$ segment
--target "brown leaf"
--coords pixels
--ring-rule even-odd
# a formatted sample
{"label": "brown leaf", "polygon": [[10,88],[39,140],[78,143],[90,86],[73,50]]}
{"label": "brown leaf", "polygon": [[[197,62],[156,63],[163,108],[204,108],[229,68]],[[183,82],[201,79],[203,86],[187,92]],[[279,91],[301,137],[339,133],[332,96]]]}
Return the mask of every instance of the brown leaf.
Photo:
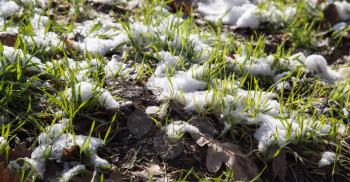
{"label": "brown leaf", "polygon": [[0,32],[0,42],[4,45],[11,47],[14,47],[17,39],[17,33],[4,32]]}
{"label": "brown leaf", "polygon": [[286,159],[286,155],[285,151],[281,151],[274,159],[273,157],[272,165],[273,179],[276,179],[278,176],[279,181],[286,181],[286,177],[288,166],[287,160]]}
{"label": "brown leaf", "polygon": [[80,153],[80,147],[76,145],[74,146],[69,147],[71,148],[64,148],[63,150],[62,159],[66,161],[76,160],[80,160],[84,161],[86,159],[87,161],[88,157],[83,153]]}
{"label": "brown leaf", "polygon": [[169,7],[173,10],[171,11],[180,11],[180,10],[185,13],[189,15],[190,14],[192,13],[193,7],[193,0],[174,0],[169,3]]}
{"label": "brown leaf", "polygon": [[[26,145],[24,142],[18,145],[13,149],[10,149],[8,152],[8,159],[9,161],[18,159],[19,158],[30,157],[30,156],[32,152],[32,150],[28,150],[26,147]],[[0,162],[6,160],[6,158],[5,154],[1,155],[0,156]]]}
{"label": "brown leaf", "polygon": [[4,163],[5,162],[0,162],[0,182],[18,182],[20,181],[20,177],[12,173],[7,167]]}
{"label": "brown leaf", "polygon": [[197,115],[195,115],[191,117],[191,124],[199,129],[202,134],[205,134],[209,136],[213,137],[216,133],[217,132],[214,126],[214,124],[211,118],[209,117]]}
{"label": "brown leaf", "polygon": [[256,166],[254,162],[246,155],[242,153],[237,145],[230,143],[227,142],[220,145],[213,143],[208,144],[208,148],[206,165],[208,169],[209,172],[217,172],[220,168],[222,163],[223,163],[228,167],[232,168],[235,176],[235,179],[239,180],[240,179],[251,179],[258,175],[258,171]]}
{"label": "brown leaf", "polygon": [[132,172],[133,175],[140,177],[146,180],[151,179],[149,178],[153,179],[153,181],[163,182],[167,181],[171,181],[170,179],[170,175],[166,173],[167,172],[158,165],[156,164],[152,164],[148,166],[143,170],[141,171]]}
{"label": "brown leaf", "polygon": [[216,172],[220,169],[222,162],[228,167],[232,169],[237,180],[244,178],[251,179],[258,175],[258,171],[257,167],[252,159],[251,159],[240,150],[238,145],[226,142],[227,143],[222,143],[208,136],[199,132],[197,133],[191,133],[192,138],[195,139],[198,145],[203,146],[206,144],[208,145],[208,148],[206,160],[206,166],[209,172]]}
{"label": "brown leaf", "polygon": [[73,40],[71,40],[66,37],[63,39],[63,41],[68,51],[71,53],[75,51],[76,51],[76,47],[74,45]]}

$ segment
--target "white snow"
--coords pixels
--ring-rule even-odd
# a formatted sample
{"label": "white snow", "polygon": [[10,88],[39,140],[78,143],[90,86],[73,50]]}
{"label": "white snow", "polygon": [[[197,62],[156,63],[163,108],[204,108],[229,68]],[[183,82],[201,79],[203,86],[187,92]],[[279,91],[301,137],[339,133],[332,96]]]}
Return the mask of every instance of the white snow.
{"label": "white snow", "polygon": [[168,73],[171,72],[178,63],[181,58],[177,56],[173,56],[170,52],[161,51],[158,53],[160,62],[159,62],[155,71],[154,70],[154,75],[158,77],[165,77],[167,72]]}
{"label": "white snow", "polygon": [[[126,78],[130,77],[132,78],[136,76],[137,72],[134,68],[120,60],[120,59],[117,55],[113,55],[111,60],[108,62],[104,68],[104,70],[106,74],[107,77],[110,78],[118,75],[123,76],[127,77]],[[137,65],[136,62],[135,64]]]}
{"label": "white snow", "polygon": [[9,64],[15,64],[19,60],[23,66],[26,66],[26,69],[29,70],[33,71],[35,70],[39,70],[43,68],[43,66],[40,59],[28,54],[26,55],[25,56],[21,49],[14,49],[13,47],[3,46],[4,50],[3,48],[2,56],[3,55],[1,62],[0,60],[0,68],[1,68]]}
{"label": "white snow", "polygon": [[172,122],[166,126],[164,128],[166,135],[171,139],[177,139],[185,132],[187,132],[191,134],[196,133],[200,133],[199,129],[196,127],[186,122],[182,121],[174,121]]}
{"label": "white snow", "polygon": [[95,3],[107,4],[110,5],[116,2],[115,0],[88,0]]}
{"label": "white snow", "polygon": [[80,165],[82,164],[78,165],[72,168],[65,172],[64,171],[60,180],[62,182],[68,182],[71,178],[80,173],[86,170],[86,169],[85,165]]}
{"label": "white snow", "polygon": [[73,42],[73,45],[81,51],[86,51],[93,55],[97,54],[102,55],[104,55],[112,51],[112,50],[125,43],[129,40],[127,35],[123,34],[122,34],[115,36],[111,39],[89,38],[91,37],[86,38],[84,41],[85,42]]}
{"label": "white snow", "polygon": [[259,9],[258,4],[245,0],[231,1],[233,0],[199,0],[198,4],[198,11],[203,14],[206,20],[213,22],[217,22],[221,20],[223,24],[234,25],[240,28],[258,28],[260,24],[266,22],[277,25],[290,21],[296,13],[296,7],[288,6],[283,9],[278,8],[274,2],[268,2],[267,9]]}
{"label": "white snow", "polygon": [[347,27],[347,23],[345,22],[338,22],[340,23],[335,23],[337,24],[333,25],[332,29],[336,31],[339,31],[345,29]]}
{"label": "white snow", "polygon": [[5,147],[8,145],[7,141],[4,137],[0,136],[0,155],[3,151],[4,152]]}
{"label": "white snow", "polygon": [[340,78],[340,77],[337,73],[333,71],[329,68],[326,60],[323,56],[319,55],[311,55],[307,57],[305,63],[307,69],[312,72],[317,74],[322,79],[332,82]]}
{"label": "white snow", "polygon": [[7,17],[11,16],[15,14],[19,11],[20,7],[13,1],[0,1],[0,15],[3,17]]}
{"label": "white snow", "polygon": [[44,9],[48,6],[48,1],[46,0],[21,0],[22,3],[27,4],[32,4],[34,6],[38,6]]}
{"label": "white snow", "polygon": [[35,15],[31,18],[30,22],[31,20],[32,28],[35,30],[44,30],[46,25],[49,23],[49,18],[46,16],[39,15],[37,14],[33,14]]}
{"label": "white snow", "polygon": [[157,114],[160,110],[160,107],[156,106],[149,106],[145,109],[145,113],[149,115],[153,115]]}
{"label": "white snow", "polygon": [[32,37],[28,36],[24,36],[24,38],[29,44],[30,45],[35,45],[39,47],[49,48],[53,47],[57,47],[61,46],[63,42],[62,42],[57,34],[53,32],[45,32],[45,30],[41,29],[37,31],[36,31],[34,36]]}
{"label": "white snow", "polygon": [[319,167],[321,167],[329,165],[333,163],[335,159],[336,155],[335,153],[328,151],[322,153],[322,157],[320,161],[319,162]]}
{"label": "white snow", "polygon": [[110,92],[102,88],[101,88],[94,84],[89,82],[82,82],[75,84],[74,88],[69,88],[67,91],[67,98],[70,100],[74,100],[82,102],[86,101],[91,98],[93,98],[97,95],[98,95],[97,99],[100,105],[107,109],[116,109],[121,107],[125,105],[129,105],[130,103],[131,102],[119,101],[121,102],[116,101],[110,93]]}
{"label": "white snow", "polygon": [[[90,161],[94,167],[109,167],[110,165],[107,161],[99,157],[96,150],[104,144],[102,140],[94,137],[79,135],[74,135],[66,132],[66,128],[68,127],[69,123],[69,119],[64,119],[59,123],[58,123],[46,128],[44,132],[40,134],[38,138],[39,146],[35,148],[31,155],[31,158],[24,158],[24,160],[30,164],[22,167],[34,169],[36,173],[35,174],[42,178],[46,169],[45,165],[47,159],[55,160],[59,163],[62,159],[63,151],[76,145],[80,147],[80,149],[90,157]],[[62,177],[67,177],[71,174],[77,170],[83,168],[82,167],[74,168],[69,172],[64,172]],[[21,166],[14,161],[12,161],[12,167],[21,168]]]}
{"label": "white snow", "polygon": [[335,1],[334,4],[336,7],[339,15],[341,19],[345,21],[346,20],[350,19],[350,3],[346,1]]}
{"label": "white snow", "polygon": [[149,78],[148,82],[147,83],[147,87],[151,90],[162,93],[162,97],[159,98],[171,97],[177,95],[181,95],[182,92],[191,92],[205,89],[207,85],[206,83],[193,78],[184,72],[177,72],[174,76],[170,77],[153,77]]}
{"label": "white snow", "polygon": [[260,20],[258,16],[258,10],[256,6],[253,6],[249,7],[242,7],[247,9],[246,10],[246,11],[242,14],[238,20],[237,19],[236,25],[241,28],[254,28],[252,29],[258,28],[260,24]]}

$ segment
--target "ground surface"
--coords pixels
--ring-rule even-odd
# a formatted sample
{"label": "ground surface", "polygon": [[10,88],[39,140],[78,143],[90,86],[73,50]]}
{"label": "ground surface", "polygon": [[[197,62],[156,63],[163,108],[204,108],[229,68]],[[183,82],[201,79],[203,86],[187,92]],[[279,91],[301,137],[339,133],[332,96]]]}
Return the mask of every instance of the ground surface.
{"label": "ground surface", "polygon": [[1,24],[0,101],[0,182],[17,181],[236,181],[350,181],[350,151],[348,127],[350,120],[350,3],[343,1],[330,2],[313,0],[305,1],[280,0],[276,1],[222,0],[126,1],[101,0],[81,1],[14,0],[10,1],[0,1]]}

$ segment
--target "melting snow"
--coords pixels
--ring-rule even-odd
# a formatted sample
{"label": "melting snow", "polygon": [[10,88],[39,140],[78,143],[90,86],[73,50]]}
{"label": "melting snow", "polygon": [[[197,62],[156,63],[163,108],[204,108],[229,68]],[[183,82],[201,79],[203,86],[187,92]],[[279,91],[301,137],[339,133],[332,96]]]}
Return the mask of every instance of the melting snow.
{"label": "melting snow", "polygon": [[[80,135],[74,135],[66,132],[66,128],[68,127],[69,123],[69,119],[64,119],[59,123],[58,123],[46,128],[44,132],[40,134],[38,138],[39,146],[35,148],[31,155],[31,158],[24,158],[25,161],[31,165],[29,166],[24,166],[24,167],[33,169],[39,177],[43,177],[45,170],[46,159],[61,161],[64,149],[67,149],[77,145],[85,153],[89,156],[91,164],[95,167],[107,167],[111,165],[105,160],[97,156],[97,149],[103,145],[103,141],[100,139],[92,137]],[[82,169],[82,165],[80,167],[69,170],[68,173],[64,173],[63,177],[67,177],[78,169]],[[15,161],[11,161],[11,166],[15,168],[22,168]]]}
{"label": "melting snow", "polygon": [[333,163],[335,159],[336,155],[336,154],[332,152],[327,151],[323,153],[322,156],[321,160],[319,162],[319,166],[321,167],[329,165]]}
{"label": "melting snow", "polygon": [[18,49],[15,49],[12,47],[3,46],[4,50],[3,48],[2,56],[3,55],[2,59],[0,63],[0,68],[1,68],[9,64],[14,64],[19,60],[23,66],[28,66],[27,69],[28,70],[32,71],[42,69],[43,67],[41,60],[28,54],[25,55],[22,50]]}
{"label": "melting snow", "polygon": [[62,182],[69,182],[70,179],[74,176],[86,170],[86,169],[85,165],[78,165],[74,167],[65,172],[62,173],[62,176],[60,180]]}
{"label": "melting snow", "polygon": [[11,16],[15,14],[19,11],[20,7],[13,1],[0,1],[0,15],[3,17],[7,17]]}
{"label": "melting snow", "polygon": [[69,100],[76,99],[74,100],[83,102],[98,95],[97,99],[101,106],[105,107],[107,109],[116,109],[121,107],[125,105],[129,105],[131,103],[129,102],[122,101],[120,102],[116,101],[110,93],[110,92],[93,84],[89,82],[81,82],[76,84],[75,84],[74,88],[69,88],[67,91],[67,95]]}
{"label": "melting snow", "polygon": [[129,40],[127,36],[128,35],[122,34],[116,36],[111,39],[90,38],[86,38],[84,41],[85,42],[73,42],[73,46],[77,47],[78,49],[82,51],[86,51],[93,55],[97,54],[102,55],[104,55],[110,52],[117,47],[127,42]]}
{"label": "melting snow", "polygon": [[334,71],[329,68],[327,62],[323,56],[319,55],[311,55],[307,57],[305,62],[306,68],[310,71],[315,73],[321,77],[321,78],[331,82],[335,81],[341,77]]}
{"label": "melting snow", "polygon": [[8,144],[6,139],[4,137],[0,136],[0,152],[1,154],[7,145]]}

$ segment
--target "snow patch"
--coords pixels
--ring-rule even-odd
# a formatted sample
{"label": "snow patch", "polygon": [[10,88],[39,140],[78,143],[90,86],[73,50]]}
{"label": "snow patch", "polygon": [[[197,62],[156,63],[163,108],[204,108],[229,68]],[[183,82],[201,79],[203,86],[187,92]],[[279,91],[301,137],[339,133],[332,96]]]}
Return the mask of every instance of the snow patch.
{"label": "snow patch", "polygon": [[335,159],[336,155],[335,153],[328,151],[322,153],[322,157],[320,161],[319,162],[319,167],[321,167],[329,165],[333,163]]}
{"label": "snow patch", "polygon": [[78,48],[78,50],[82,51],[86,51],[93,55],[97,54],[101,55],[105,55],[110,52],[114,49],[121,45],[125,43],[129,40],[127,35],[123,34],[122,34],[115,36],[111,39],[90,38],[89,37],[84,40],[84,42],[72,42],[74,47]]}
{"label": "snow patch", "polygon": [[86,170],[86,169],[85,165],[80,165],[82,164],[78,165],[72,168],[65,172],[64,171],[60,180],[62,182],[66,182],[70,181],[70,179],[76,175],[81,173],[82,172]]}
{"label": "snow patch", "polygon": [[9,17],[16,14],[19,11],[20,7],[13,1],[1,1],[0,4],[0,15],[3,17]]}
{"label": "snow patch", "polygon": [[0,155],[3,151],[4,153],[4,150],[8,144],[7,140],[4,138],[4,137],[0,136]]}
{"label": "snow patch", "polygon": [[67,96],[68,100],[74,100],[82,102],[86,101],[91,98],[93,98],[97,95],[98,95],[97,99],[100,105],[107,109],[116,109],[126,105],[129,105],[131,103],[128,101],[123,101],[119,102],[114,99],[110,92],[102,88],[101,88],[94,84],[89,82],[82,82],[75,84],[74,88],[69,88],[67,91]]}
{"label": "snow patch", "polygon": [[22,50],[18,49],[14,49],[13,47],[3,46],[2,58],[1,62],[0,63],[0,68],[2,68],[10,64],[16,64],[18,60],[19,61],[20,61],[23,66],[26,66],[26,69],[30,71],[37,71],[42,69],[43,67],[43,63],[42,65],[41,60],[31,55],[27,54],[25,55]]}
{"label": "snow patch", "polygon": [[326,60],[323,56],[319,55],[311,55],[307,57],[305,63],[307,69],[312,72],[320,76],[320,78],[328,81],[333,82],[339,79],[340,77],[337,73],[333,71],[329,68]]}
{"label": "snow patch", "polygon": [[[66,132],[66,128],[68,127],[69,123],[69,119],[64,119],[59,123],[55,124],[52,126],[46,128],[44,132],[40,134],[38,138],[39,146],[35,148],[31,155],[31,158],[23,158],[28,164],[25,166],[21,166],[15,161],[11,161],[11,167],[19,169],[23,167],[28,169],[29,168],[34,170],[36,175],[42,178],[44,173],[46,169],[46,159],[55,160],[59,163],[62,159],[64,149],[68,149],[75,146],[79,146],[82,151],[88,156],[90,160],[89,162],[95,167],[110,167],[110,164],[105,160],[97,156],[97,149],[103,145],[103,141],[100,139],[88,136],[78,135],[74,135]],[[82,169],[82,166],[71,170],[67,172],[63,173],[63,178],[68,177],[79,169]]]}

